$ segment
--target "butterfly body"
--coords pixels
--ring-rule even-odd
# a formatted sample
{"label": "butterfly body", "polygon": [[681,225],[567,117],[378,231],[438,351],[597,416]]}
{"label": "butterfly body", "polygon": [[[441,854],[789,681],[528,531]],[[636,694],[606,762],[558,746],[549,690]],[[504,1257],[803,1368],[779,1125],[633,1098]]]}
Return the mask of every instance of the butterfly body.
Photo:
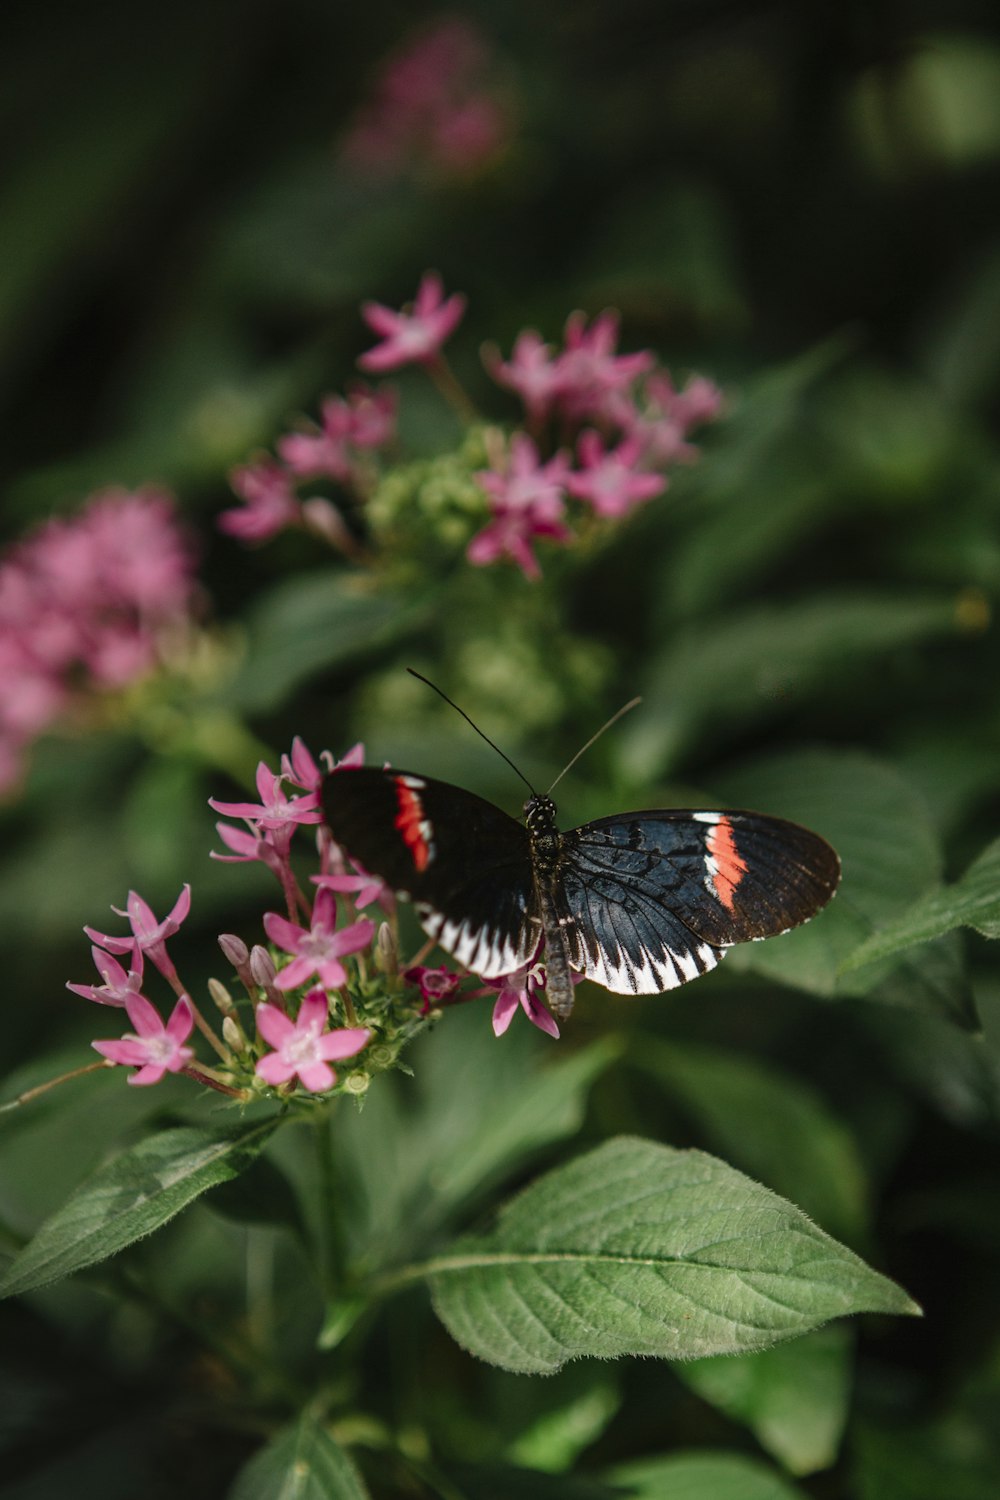
{"label": "butterfly body", "polygon": [[333,773],[323,783],[324,814],[335,841],[355,860],[413,903],[423,929],[460,963],[487,980],[511,973],[532,961],[544,940],[548,1002],[557,1016],[567,1016],[572,1008],[574,971],[619,994],[652,994],[671,989],[713,968],[732,944],[774,935],[806,921],[832,897],[840,877],[837,855],[821,837],[784,820],[741,811],[656,810],[613,815],[560,833],[553,801],[545,796],[532,796],[525,805],[525,824],[464,789],[408,772],[363,768]]}

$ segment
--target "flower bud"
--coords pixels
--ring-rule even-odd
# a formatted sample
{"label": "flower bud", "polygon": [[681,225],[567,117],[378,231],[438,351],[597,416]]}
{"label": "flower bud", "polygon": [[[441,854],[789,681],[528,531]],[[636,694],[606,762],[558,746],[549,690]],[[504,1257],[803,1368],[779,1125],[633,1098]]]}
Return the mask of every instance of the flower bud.
{"label": "flower bud", "polygon": [[213,977],[209,977],[207,984],[208,991],[216,1007],[224,1017],[228,1017],[234,1010],[234,1003],[229,992],[221,982]]}
{"label": "flower bud", "polygon": [[395,935],[391,926],[388,922],[383,922],[377,932],[375,962],[380,973],[387,975],[395,975],[398,970],[398,949]]}
{"label": "flower bud", "polygon": [[225,933],[218,936],[218,944],[223,954],[242,979],[248,962],[249,954],[246,944],[237,935]]}
{"label": "flower bud", "polygon": [[221,1028],[223,1039],[231,1052],[237,1055],[241,1055],[246,1051],[247,1040],[240,1025],[233,1015],[227,1014],[223,1019]]}

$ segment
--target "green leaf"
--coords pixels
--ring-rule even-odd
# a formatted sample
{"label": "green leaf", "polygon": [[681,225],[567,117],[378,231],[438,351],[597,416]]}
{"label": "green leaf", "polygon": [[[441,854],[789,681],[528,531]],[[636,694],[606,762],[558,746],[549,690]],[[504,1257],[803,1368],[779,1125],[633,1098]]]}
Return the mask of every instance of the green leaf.
{"label": "green leaf", "polygon": [[864,1230],[866,1186],[864,1170],[852,1133],[827,1109],[822,1099],[801,1082],[746,1054],[642,1036],[634,1051],[635,1063],[661,1080],[684,1112],[694,1117],[713,1149],[800,1206],[830,1232],[856,1240]]}
{"label": "green leaf", "polygon": [[812,597],[800,602],[751,606],[714,620],[702,620],[682,630],[653,662],[643,687],[643,713],[624,725],[619,743],[628,773],[636,780],[647,780],[675,764],[701,732],[722,724],[738,724],[743,733],[751,722],[786,712],[789,703],[819,689],[828,694],[839,679],[845,686],[856,679],[860,664],[909,642],[952,634],[955,629],[954,599],[949,596],[850,593]]}
{"label": "green leaf", "polygon": [[723,1500],[803,1500],[803,1492],[780,1475],[758,1460],[738,1455],[691,1451],[662,1458],[644,1459],[618,1467],[607,1476],[614,1482],[627,1487],[628,1500]]}
{"label": "green leaf", "polygon": [[228,1492],[227,1500],[369,1500],[369,1492],[355,1466],[345,1451],[307,1413],[296,1424],[283,1430],[245,1466]]}
{"label": "green leaf", "polygon": [[248,713],[271,711],[287,699],[295,688],[320,670],[342,666],[377,649],[401,629],[411,627],[423,607],[388,592],[374,593],[365,591],[361,581],[353,575],[331,569],[312,574],[299,574],[271,590],[249,617],[247,656],[230,690],[232,705]]}
{"label": "green leaf", "polygon": [[437,1313],[458,1343],[483,1359],[518,1372],[552,1373],[571,1358],[642,1354],[682,1358],[753,1350],[813,1329],[831,1318],[862,1311],[910,1314],[920,1311],[904,1292],[821,1231],[801,1211],[713,1157],[697,1151],[682,1151],[622,1136],[538,1180],[503,1208],[493,1233],[461,1240],[426,1268]]}
{"label": "green leaf", "polygon": [[683,1382],[730,1418],[742,1422],[752,1430],[763,1448],[793,1474],[805,1475],[827,1468],[835,1461],[847,1416],[853,1344],[850,1330],[842,1325],[830,1325],[799,1338],[749,1355],[723,1356],[677,1364],[676,1373]]}
{"label": "green leaf", "polygon": [[278,1122],[272,1118],[230,1132],[183,1126],[167,1130],[122,1153],[97,1170],[41,1228],[12,1264],[0,1284],[0,1297],[24,1293],[90,1267],[158,1229],[208,1189],[235,1177],[253,1162]]}
{"label": "green leaf", "polygon": [[448,1015],[448,1024],[420,1041],[407,1056],[416,1077],[387,1078],[367,1099],[363,1114],[346,1114],[337,1121],[337,1155],[351,1183],[351,1211],[347,1218],[357,1254],[369,1269],[410,1257],[430,1238],[543,1147],[572,1134],[581,1126],[589,1087],[620,1054],[620,1044],[609,1038],[568,1056],[553,1055],[551,1042],[526,1027],[496,1039],[480,1006],[472,1005]]}
{"label": "green leaf", "polygon": [[990,844],[956,883],[925,894],[902,916],[878,929],[843,961],[842,972],[848,972],[889,957],[915,945],[940,936],[960,926],[968,926],[990,939],[1000,938],[1000,838]]}

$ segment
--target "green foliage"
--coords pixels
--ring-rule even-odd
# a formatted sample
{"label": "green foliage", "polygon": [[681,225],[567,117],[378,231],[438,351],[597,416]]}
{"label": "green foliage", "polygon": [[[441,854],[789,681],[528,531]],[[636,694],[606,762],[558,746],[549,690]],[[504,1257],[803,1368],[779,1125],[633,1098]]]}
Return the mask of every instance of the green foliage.
{"label": "green foliage", "polygon": [[551,1374],[570,1358],[643,1353],[675,1358],[750,1351],[805,1331],[835,1316],[862,1311],[913,1313],[919,1311],[905,1294],[815,1227],[804,1214],[714,1158],[622,1137],[543,1177],[502,1210],[493,1233],[464,1240],[434,1260],[431,1281],[436,1310],[454,1336],[472,1352],[514,1371]]}
{"label": "green foliage", "polygon": [[[997,1484],[1000,1053],[998,767],[1000,268],[1000,26],[988,8],[874,7],[863,40],[833,6],[749,29],[739,8],[663,4],[464,7],[483,30],[480,82],[504,119],[503,143],[469,168],[415,152],[392,172],[350,164],[342,148],[391,51],[440,16],[435,6],[331,7],[182,1],[141,15],[115,3],[30,13],[0,60],[0,108],[13,166],[1,194],[5,543],[106,485],[171,485],[199,559],[199,599],[163,670],[128,692],[100,691],[39,742],[3,813],[0,870],[5,1009],[0,1128],[0,1364],[5,1500],[411,1497],[415,1500],[796,1500],[992,1500]],[[130,1090],[119,1067],[49,1086],[127,1019],[63,991],[89,969],[84,922],[106,928],[131,887],[163,911],[190,880],[193,914],[170,947],[191,990],[224,977],[251,1029],[250,1002],[218,955],[220,931],[262,942],[261,914],[285,903],[264,866],[220,863],[209,798],[246,798],[259,760],[276,769],[296,736],[339,757],[360,737],[369,757],[459,782],[517,812],[524,788],[464,723],[402,670],[412,664],[440,683],[542,789],[622,701],[644,698],[558,785],[563,827],[631,806],[745,806],[800,821],[831,840],[843,862],[837,899],[805,928],[736,950],[696,985],[633,1003],[585,985],[558,1044],[517,1017],[502,1039],[491,1033],[491,993],[421,1018],[400,979],[369,966],[365,993],[408,1015],[374,1067],[307,1112],[239,1115],[182,1077]],[[507,356],[523,328],[556,345],[571,310],[622,312],[620,352],[652,349],[680,386],[693,369],[721,384],[726,407],[662,496],[619,523],[578,526],[572,547],[539,543],[540,581],[505,563],[473,569],[464,552],[489,510],[475,475],[501,452],[520,403],[483,370],[484,344]],[[301,487],[343,511],[350,559],[303,530],[250,549],[215,529],[232,496],[227,476],[352,386],[368,298],[398,307],[430,266],[469,303],[447,353],[465,401],[459,413],[419,366],[398,373],[399,441],[354,496],[321,474]],[[3,595],[1,725],[32,712],[7,649],[18,611]],[[423,939],[404,910],[399,952],[411,962]]]}

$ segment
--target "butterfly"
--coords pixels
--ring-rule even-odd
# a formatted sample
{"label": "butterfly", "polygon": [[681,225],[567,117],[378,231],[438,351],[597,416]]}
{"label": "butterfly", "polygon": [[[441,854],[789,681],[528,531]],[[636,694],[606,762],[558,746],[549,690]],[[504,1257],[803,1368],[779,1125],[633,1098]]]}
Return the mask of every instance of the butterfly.
{"label": "butterfly", "polygon": [[533,794],[525,804],[523,824],[472,792],[441,781],[395,769],[362,768],[333,772],[324,779],[322,796],[325,819],[338,846],[405,899],[411,900],[424,931],[458,962],[486,980],[498,978],[531,963],[544,940],[547,1000],[556,1017],[565,1018],[572,1011],[574,971],[620,995],[660,994],[711,970],[733,944],[780,934],[807,921],[832,898],[840,878],[839,856],[823,838],[793,823],[748,811],[654,810],[615,814],[560,833],[551,796]]}

